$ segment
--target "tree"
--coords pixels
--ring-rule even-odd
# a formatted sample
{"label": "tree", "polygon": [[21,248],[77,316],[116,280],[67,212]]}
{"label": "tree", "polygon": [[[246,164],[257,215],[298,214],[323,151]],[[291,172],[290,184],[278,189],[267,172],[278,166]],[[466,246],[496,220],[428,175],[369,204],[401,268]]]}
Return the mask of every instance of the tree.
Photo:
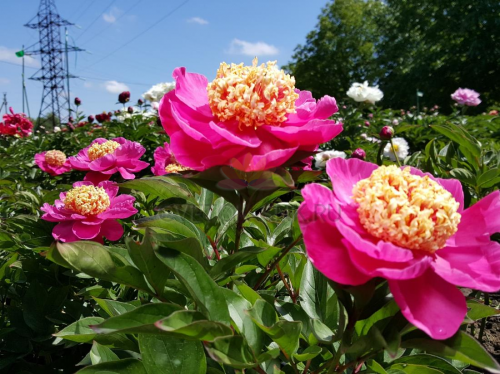
{"label": "tree", "polygon": [[424,101],[429,104],[437,104],[448,106],[450,102],[450,94],[460,87],[472,88],[481,93],[483,101],[495,102],[500,100],[500,83],[498,61],[500,61],[499,33],[500,25],[500,2],[496,0],[425,0],[387,0],[388,12],[377,20],[382,38],[376,49],[380,66],[385,72],[385,76],[380,78],[381,87],[385,94],[384,105],[399,107],[414,101],[417,88],[424,92]]}
{"label": "tree", "polygon": [[315,30],[311,31],[307,36],[305,45],[300,45],[296,47],[292,62],[283,68],[296,77],[296,86],[302,89],[311,91],[316,98],[327,94],[338,97],[345,96],[346,91],[352,82],[365,80],[374,81],[378,75],[379,68],[376,61],[375,46],[379,38],[378,28],[375,20],[381,17],[379,13],[385,11],[385,5],[375,0],[337,0],[326,5],[323,9]]}

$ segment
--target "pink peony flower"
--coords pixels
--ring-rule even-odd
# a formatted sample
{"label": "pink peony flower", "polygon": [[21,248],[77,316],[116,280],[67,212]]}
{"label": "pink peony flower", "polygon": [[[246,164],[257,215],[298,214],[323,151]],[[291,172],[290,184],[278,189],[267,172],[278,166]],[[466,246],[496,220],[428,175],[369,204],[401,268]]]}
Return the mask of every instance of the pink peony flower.
{"label": "pink peony flower", "polygon": [[[171,147],[176,158],[181,164],[196,170],[202,171],[217,165],[245,165],[245,171],[263,170],[281,166],[298,151],[313,151],[322,143],[329,141],[342,131],[342,124],[327,119],[338,110],[335,99],[326,95],[316,103],[310,92],[295,89],[293,78],[276,68],[275,63],[259,66],[255,60],[252,67],[222,64],[214,81],[209,83],[206,77],[199,74],[185,72],[186,68],[176,68],[173,73],[176,83],[176,88],[164,95],[160,103],[159,112],[162,124],[171,139]],[[251,161],[248,165],[245,161],[246,154],[251,156]]]}
{"label": "pink peony flower", "polygon": [[482,102],[479,98],[480,94],[477,92],[473,90],[466,88],[458,88],[450,97],[460,105],[471,106],[476,106],[478,105]]}
{"label": "pink peony flower", "polygon": [[361,160],[334,158],[327,163],[327,172],[332,181],[333,191],[323,185],[309,184],[302,191],[305,200],[299,208],[299,219],[308,255],[316,268],[332,280],[345,285],[360,285],[375,277],[387,278],[393,297],[408,321],[435,339],[448,339],[458,330],[467,312],[466,299],[456,285],[490,292],[500,290],[500,244],[489,239],[492,234],[500,231],[500,191],[495,191],[468,209],[463,209],[464,200],[461,182],[451,179],[439,179],[413,168],[400,169],[395,166],[378,166]]}
{"label": "pink peony flower", "polygon": [[95,186],[90,182],[75,182],[72,190],[60,194],[60,199],[55,200],[54,205],[45,203],[41,209],[44,213],[41,218],[50,222],[58,222],[51,233],[56,240],[64,242],[71,242],[81,240],[92,240],[102,242],[104,236],[112,242],[120,239],[124,231],[122,225],[116,220],[127,218],[138,212],[133,206],[135,198],[129,195],[117,195],[119,188],[115,182],[104,181]]}
{"label": "pink peony flower", "polygon": [[157,147],[154,153],[155,165],[151,169],[152,173],[157,176],[159,176],[171,173],[177,173],[181,171],[185,171],[190,169],[183,166],[177,162],[170,148],[169,143],[165,142],[163,147]]}
{"label": "pink peony flower", "polygon": [[34,156],[35,162],[43,171],[48,173],[53,176],[59,175],[67,172],[71,170],[71,164],[67,159],[65,154],[58,150],[52,150],[39,153]]}
{"label": "pink peony flower", "polygon": [[85,179],[97,183],[103,180],[109,179],[112,174],[119,172],[124,179],[134,179],[135,175],[133,173],[141,171],[150,164],[139,159],[145,152],[145,148],[137,142],[133,142],[120,137],[109,140],[102,138],[97,138],[87,147],[83,149],[75,156],[69,158],[72,167],[77,170],[89,171]]}
{"label": "pink peony flower", "polygon": [[8,135],[12,136],[17,135],[22,138],[31,135],[33,130],[33,124],[24,113],[19,113],[15,114],[12,107],[9,108],[11,114],[7,114],[3,115],[3,122],[0,122],[0,135]]}

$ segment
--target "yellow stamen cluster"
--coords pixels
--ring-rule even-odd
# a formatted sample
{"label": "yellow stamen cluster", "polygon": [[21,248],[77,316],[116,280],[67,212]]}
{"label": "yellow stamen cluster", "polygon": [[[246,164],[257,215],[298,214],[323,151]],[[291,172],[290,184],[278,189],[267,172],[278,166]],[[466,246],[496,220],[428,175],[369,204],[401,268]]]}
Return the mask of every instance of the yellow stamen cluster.
{"label": "yellow stamen cluster", "polygon": [[165,167],[165,171],[168,173],[179,173],[183,171],[191,170],[191,169],[180,164],[176,163],[171,163]]}
{"label": "yellow stamen cluster", "polygon": [[66,155],[62,152],[58,150],[50,150],[45,153],[45,162],[50,165],[53,166],[63,166],[66,161]]}
{"label": "yellow stamen cluster", "polygon": [[295,79],[276,67],[276,61],[258,66],[258,61],[255,57],[252,66],[248,66],[222,63],[219,68],[215,79],[207,87],[209,103],[212,113],[221,121],[238,120],[240,128],[243,126],[256,128],[263,125],[279,125],[285,121],[288,113],[295,113],[295,105],[298,95],[295,91]]}
{"label": "yellow stamen cluster", "polygon": [[109,154],[113,153],[119,146],[120,148],[120,143],[117,142],[112,140],[109,140],[105,142],[101,144],[100,144],[96,142],[88,149],[87,153],[90,160],[93,161],[106,155]]}
{"label": "yellow stamen cluster", "polygon": [[402,170],[393,165],[391,166],[382,166],[375,170],[369,178],[360,181],[353,187],[353,199],[360,205],[357,209],[361,223],[367,232],[380,239],[408,249],[425,251],[432,253],[445,245],[446,240],[456,232],[461,216],[458,212],[459,204],[449,192],[427,176],[422,177],[411,174],[409,167]]}
{"label": "yellow stamen cluster", "polygon": [[110,201],[109,196],[103,188],[90,185],[85,185],[83,186],[76,187],[67,192],[64,202],[65,208],[85,216],[95,216],[105,211],[110,205]]}

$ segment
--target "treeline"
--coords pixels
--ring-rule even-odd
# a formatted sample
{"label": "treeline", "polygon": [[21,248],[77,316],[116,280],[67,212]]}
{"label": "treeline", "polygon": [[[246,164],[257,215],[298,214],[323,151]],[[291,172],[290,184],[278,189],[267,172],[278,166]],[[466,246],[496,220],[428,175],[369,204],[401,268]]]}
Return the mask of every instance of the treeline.
{"label": "treeline", "polygon": [[371,83],[379,84],[385,96],[381,104],[386,107],[402,108],[415,103],[417,89],[425,95],[420,99],[425,106],[437,104],[446,108],[450,106],[450,94],[460,87],[468,87],[480,92],[483,103],[478,110],[482,110],[500,102],[500,0],[336,0],[328,3],[322,11],[316,28],[308,34],[304,45],[297,46],[291,62],[283,67],[295,76],[299,88],[313,91],[315,98],[328,94],[342,99],[351,83],[367,80]]}

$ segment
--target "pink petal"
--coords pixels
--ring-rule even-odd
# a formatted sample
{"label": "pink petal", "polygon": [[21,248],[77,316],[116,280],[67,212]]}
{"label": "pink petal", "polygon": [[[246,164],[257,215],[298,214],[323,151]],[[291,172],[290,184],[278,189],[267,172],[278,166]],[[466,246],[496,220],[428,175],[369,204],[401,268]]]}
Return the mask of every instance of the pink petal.
{"label": "pink petal", "polygon": [[279,139],[290,144],[303,145],[317,145],[329,141],[342,132],[342,124],[330,120],[314,119],[301,126],[294,126],[285,122],[282,126],[275,126],[267,125],[261,127]]}
{"label": "pink petal", "polygon": [[108,181],[103,181],[98,184],[98,187],[102,187],[108,195],[110,199],[112,199],[118,194],[119,188],[118,184],[116,182]]}
{"label": "pink petal", "polygon": [[76,236],[80,239],[92,239],[96,237],[99,233],[101,229],[101,225],[87,225],[79,221],[75,221],[73,225],[72,230],[75,235]]}
{"label": "pink petal", "polygon": [[450,247],[446,247],[441,249],[436,252],[436,261],[432,264],[437,274],[447,281],[458,286],[471,288],[487,292],[497,292],[500,288],[500,244],[492,241],[485,245]]}
{"label": "pink petal", "polygon": [[124,232],[123,228],[119,222],[115,220],[107,220],[102,224],[101,229],[101,235],[105,237],[109,240],[111,241],[115,241],[120,239]]}
{"label": "pink petal", "polygon": [[100,171],[107,170],[111,168],[116,164],[117,160],[114,154],[108,154],[95,160],[89,163],[89,169],[93,171]]}
{"label": "pink petal", "polygon": [[202,75],[194,73],[188,73],[184,67],[174,69],[173,76],[176,82],[175,95],[181,99],[185,104],[196,110],[201,110],[210,114],[211,116],[211,111],[208,105],[208,96],[207,91],[208,81],[206,77]]}
{"label": "pink petal", "polygon": [[228,125],[224,123],[218,122],[210,121],[209,125],[211,129],[217,133],[226,140],[237,145],[254,148],[259,146],[263,143],[256,134],[256,130],[247,128],[240,130],[237,123],[231,123]]}
{"label": "pink petal", "polygon": [[334,193],[341,203],[349,205],[354,203],[352,199],[352,191],[356,183],[361,180],[369,177],[378,166],[374,164],[357,159],[349,159],[335,158],[328,161],[326,165],[326,170],[332,182]]}
{"label": "pink petal", "polygon": [[453,285],[445,281],[430,269],[421,276],[417,278],[408,280],[389,280],[390,289],[403,314],[409,322],[425,332],[434,339],[440,340],[449,338],[457,332],[467,312],[466,300],[462,293]]}
{"label": "pink petal", "polygon": [[62,242],[71,242],[80,240],[73,232],[72,227],[74,222],[70,221],[65,221],[67,222],[61,222],[55,226],[52,232],[53,238]]}
{"label": "pink petal", "polygon": [[90,182],[95,185],[98,185],[100,182],[108,180],[111,176],[112,175],[101,174],[103,173],[92,171],[90,171],[85,175],[84,180]]}
{"label": "pink petal", "polygon": [[304,240],[308,256],[315,267],[327,277],[339,283],[347,285],[360,285],[372,278],[362,273],[355,267],[350,258],[347,250],[341,241],[342,237],[333,223],[337,211],[334,207],[331,197],[331,192],[325,187],[318,184],[308,184],[302,191],[305,200],[301,205],[298,212],[299,224],[304,236]]}
{"label": "pink petal", "polygon": [[121,167],[119,167],[118,170],[121,175],[124,179],[135,179],[135,175],[131,173],[128,172],[125,168]]}

